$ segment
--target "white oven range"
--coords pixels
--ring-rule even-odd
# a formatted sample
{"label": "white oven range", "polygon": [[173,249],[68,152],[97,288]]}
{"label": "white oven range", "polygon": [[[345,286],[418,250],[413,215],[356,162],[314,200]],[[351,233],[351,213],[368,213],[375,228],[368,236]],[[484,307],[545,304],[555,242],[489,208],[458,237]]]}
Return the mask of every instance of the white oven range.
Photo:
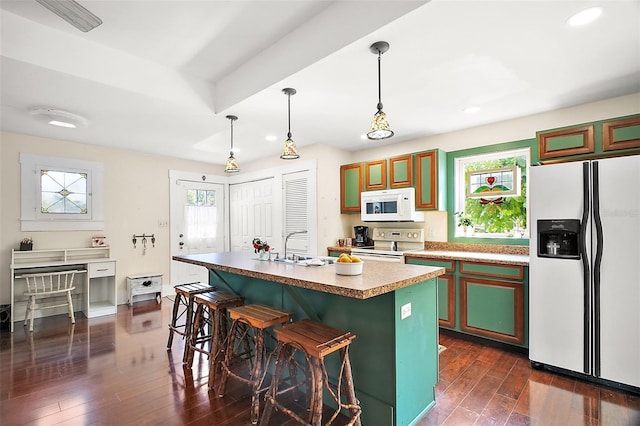
{"label": "white oven range", "polygon": [[364,261],[379,261],[399,263],[404,262],[403,257],[406,252],[424,250],[424,229],[420,228],[374,228],[372,232],[372,237],[374,241],[373,247],[352,247],[351,254],[357,255]]}

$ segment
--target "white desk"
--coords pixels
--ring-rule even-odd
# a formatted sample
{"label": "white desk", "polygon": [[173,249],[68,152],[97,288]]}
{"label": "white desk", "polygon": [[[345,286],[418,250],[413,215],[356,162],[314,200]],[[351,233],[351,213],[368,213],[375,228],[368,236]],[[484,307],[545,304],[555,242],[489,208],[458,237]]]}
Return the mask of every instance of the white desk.
{"label": "white desk", "polygon": [[[26,298],[22,298],[22,292],[17,293],[20,298],[16,299],[16,281],[20,285],[20,279],[15,278],[23,273],[52,270],[61,270],[79,266],[88,271],[83,275],[82,312],[89,318],[117,313],[117,304],[115,274],[116,261],[110,257],[110,247],[97,247],[95,248],[60,249],[25,251],[12,250],[11,273],[11,331],[14,332],[14,321],[23,319],[26,305]],[[21,316],[17,314],[17,308],[20,308]]]}

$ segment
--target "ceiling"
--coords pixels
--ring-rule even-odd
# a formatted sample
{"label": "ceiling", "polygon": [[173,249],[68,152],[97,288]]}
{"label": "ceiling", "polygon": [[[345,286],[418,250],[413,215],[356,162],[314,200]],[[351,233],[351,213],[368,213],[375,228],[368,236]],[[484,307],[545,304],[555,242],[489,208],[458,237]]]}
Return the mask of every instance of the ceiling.
{"label": "ceiling", "polygon": [[[292,1],[80,0],[81,4],[100,17],[104,23],[88,33],[81,32],[33,0],[0,0],[0,70],[1,130],[222,164],[228,155],[230,140],[228,113],[240,117],[234,124],[234,143],[239,163],[279,155],[287,130],[287,98],[280,90],[290,86],[298,91],[291,99],[291,131],[303,157],[305,145],[320,143],[354,151],[409,140],[633,93],[640,93],[640,1],[522,0],[329,1],[303,0]],[[368,47],[378,40],[388,41],[391,49],[382,56],[382,101],[395,136],[385,141],[363,141],[377,104],[377,58]],[[89,126],[79,129],[58,128],[34,119],[28,110],[38,105],[79,114],[89,119]],[[604,7],[601,19],[587,26],[572,29],[565,22],[570,15],[595,4]],[[472,115],[462,111],[473,105],[481,109]]]}

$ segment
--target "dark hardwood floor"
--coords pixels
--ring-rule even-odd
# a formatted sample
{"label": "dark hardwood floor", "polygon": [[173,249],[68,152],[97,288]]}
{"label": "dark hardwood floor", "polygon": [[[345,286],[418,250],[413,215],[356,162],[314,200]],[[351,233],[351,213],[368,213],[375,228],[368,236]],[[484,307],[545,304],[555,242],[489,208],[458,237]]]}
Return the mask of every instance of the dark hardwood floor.
{"label": "dark hardwood floor", "polygon": [[[207,387],[207,363],[205,357],[197,357],[192,370],[184,370],[181,363],[183,341],[176,336],[172,352],[165,349],[172,302],[165,298],[159,308],[154,302],[137,303],[133,309],[120,305],[115,322],[113,316],[88,320],[80,314],[75,325],[70,325],[65,315],[36,320],[31,336],[19,322],[13,334],[3,330],[0,334],[0,425],[107,425],[142,424],[165,425],[208,424],[219,426],[249,424],[250,400],[247,387],[232,381],[224,398],[217,398]],[[418,424],[427,425],[640,425],[640,397],[549,373],[532,370],[526,357],[443,335],[440,342],[448,348],[440,355],[440,381],[437,387],[437,404]],[[273,425],[293,425],[281,416],[274,416]]]}

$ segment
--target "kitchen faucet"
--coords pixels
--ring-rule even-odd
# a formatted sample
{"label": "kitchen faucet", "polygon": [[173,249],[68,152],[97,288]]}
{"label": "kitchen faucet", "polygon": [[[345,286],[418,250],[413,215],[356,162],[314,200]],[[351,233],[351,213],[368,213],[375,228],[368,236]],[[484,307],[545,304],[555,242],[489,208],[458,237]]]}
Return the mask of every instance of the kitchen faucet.
{"label": "kitchen faucet", "polygon": [[287,259],[287,246],[288,240],[292,235],[299,234],[306,234],[307,232],[307,230],[302,230],[300,231],[295,231],[288,234],[285,239],[284,250],[284,256],[285,262]]}

